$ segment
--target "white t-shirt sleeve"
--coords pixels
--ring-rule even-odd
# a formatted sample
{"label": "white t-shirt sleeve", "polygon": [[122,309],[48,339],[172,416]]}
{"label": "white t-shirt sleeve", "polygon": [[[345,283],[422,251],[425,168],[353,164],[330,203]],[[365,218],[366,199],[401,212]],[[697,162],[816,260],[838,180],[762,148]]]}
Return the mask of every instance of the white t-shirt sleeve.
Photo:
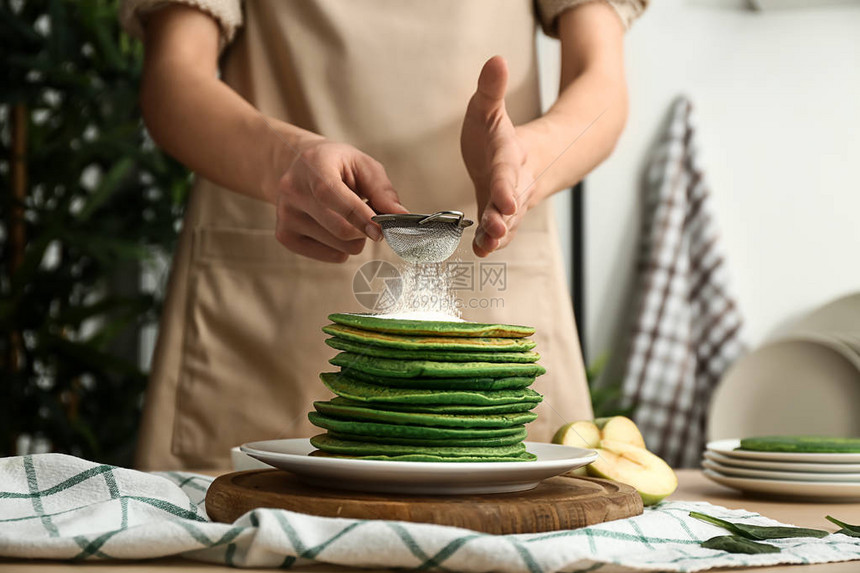
{"label": "white t-shirt sleeve", "polygon": [[241,0],[122,0],[119,12],[120,21],[124,29],[132,36],[142,39],[144,34],[144,25],[146,17],[154,11],[171,4],[181,4],[201,10],[212,17],[218,22],[221,32],[221,38],[220,45],[222,49],[231,42],[235,35],[237,29],[241,26],[243,21]]}

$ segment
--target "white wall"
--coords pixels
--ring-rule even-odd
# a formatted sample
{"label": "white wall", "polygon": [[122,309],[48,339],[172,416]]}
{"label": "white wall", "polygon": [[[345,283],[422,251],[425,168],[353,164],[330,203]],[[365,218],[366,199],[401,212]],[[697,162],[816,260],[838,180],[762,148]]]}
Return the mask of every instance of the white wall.
{"label": "white wall", "polygon": [[[676,94],[687,93],[697,108],[703,156],[734,287],[747,322],[747,340],[755,345],[790,318],[841,294],[860,290],[860,25],[860,6],[826,7],[757,13],[735,7],[736,2],[713,0],[656,0],[627,35],[626,50],[631,103],[628,125],[614,155],[587,179],[586,298],[586,334],[591,358],[612,347],[626,316],[639,230],[639,178],[644,158]],[[540,40],[545,92],[556,90],[558,70],[556,46],[545,39]],[[558,210],[564,225],[567,209]]]}

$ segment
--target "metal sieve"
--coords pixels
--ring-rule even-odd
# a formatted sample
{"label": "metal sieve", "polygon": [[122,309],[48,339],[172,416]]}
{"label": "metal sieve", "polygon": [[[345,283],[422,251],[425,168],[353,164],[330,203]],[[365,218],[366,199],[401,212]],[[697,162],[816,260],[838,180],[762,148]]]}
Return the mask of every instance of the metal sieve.
{"label": "metal sieve", "polygon": [[442,211],[432,214],[387,214],[377,215],[371,218],[380,225],[385,240],[398,256],[411,263],[425,264],[442,262],[452,255],[458,246],[464,228],[472,225],[473,221],[464,218],[464,213],[457,211]]}

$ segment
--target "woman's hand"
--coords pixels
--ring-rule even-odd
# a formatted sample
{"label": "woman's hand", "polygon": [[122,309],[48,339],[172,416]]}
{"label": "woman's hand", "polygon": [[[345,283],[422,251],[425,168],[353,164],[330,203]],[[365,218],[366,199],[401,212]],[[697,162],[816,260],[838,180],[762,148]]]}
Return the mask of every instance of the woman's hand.
{"label": "woman's hand", "polygon": [[275,234],[278,240],[293,252],[323,261],[342,262],[362,250],[367,236],[378,241],[382,234],[379,226],[370,220],[375,210],[386,213],[405,212],[383,168],[378,162],[349,145],[333,143],[308,131],[273,118],[268,119],[217,77],[219,26],[212,17],[197,8],[173,4],[154,12],[146,23],[144,75],[141,90],[141,103],[147,125],[156,142],[198,174],[223,187],[276,205],[277,219]]}
{"label": "woman's hand", "polygon": [[398,197],[381,164],[350,145],[334,143],[320,137],[312,140],[300,148],[290,167],[280,180],[271,199],[276,206],[277,217],[276,236],[278,241],[295,253],[326,262],[342,263],[352,254],[358,254],[363,250],[367,236],[377,242],[382,238],[380,226],[370,220],[375,211],[382,213],[404,213],[408,211],[400,204]]}
{"label": "woman's hand", "polygon": [[461,134],[461,150],[464,161],[475,188],[479,222],[473,244],[473,251],[479,256],[483,257],[508,244],[515,234],[519,224],[531,205],[533,182],[535,174],[528,163],[528,154],[525,141],[514,126],[505,108],[504,98],[507,85],[508,73],[507,64],[503,58],[496,56],[485,64],[479,77],[477,90],[468,104]]}
{"label": "woman's hand", "polygon": [[476,92],[469,102],[461,135],[461,152],[475,187],[479,220],[473,248],[477,256],[485,256],[509,243],[527,211],[554,193],[572,187],[610,154],[623,129],[627,114],[627,96],[623,59],[624,26],[614,9],[606,2],[587,2],[563,12],[558,18],[558,31],[561,42],[562,67],[559,98],[543,116],[515,127],[505,109],[504,99],[508,75],[506,63],[501,57],[493,57],[483,67]]}

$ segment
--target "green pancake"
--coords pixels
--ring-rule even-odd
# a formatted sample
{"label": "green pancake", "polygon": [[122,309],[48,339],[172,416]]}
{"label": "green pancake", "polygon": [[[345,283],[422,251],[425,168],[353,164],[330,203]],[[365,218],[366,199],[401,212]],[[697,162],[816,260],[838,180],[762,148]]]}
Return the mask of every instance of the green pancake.
{"label": "green pancake", "polygon": [[309,456],[360,460],[383,461],[420,462],[436,463],[440,462],[447,463],[473,463],[478,462],[482,463],[499,462],[525,462],[534,461],[538,458],[533,454],[528,452],[509,456],[498,456],[476,457],[463,456],[457,457],[444,457],[436,455],[423,454],[416,454],[389,456],[384,455],[356,456],[341,454],[334,454],[315,449]]}
{"label": "green pancake", "polygon": [[530,336],[536,331],[533,327],[512,325],[488,324],[469,322],[445,322],[380,318],[380,315],[337,313],[328,316],[332,322],[360,329],[386,333],[419,336],[483,337],[502,338],[520,338]]}
{"label": "green pancake", "polygon": [[310,438],[310,442],[314,447],[329,453],[362,456],[385,456],[422,455],[439,456],[444,458],[455,457],[470,457],[474,458],[515,456],[526,452],[524,444],[518,443],[513,445],[477,447],[445,446],[417,446],[402,444],[387,444],[342,440],[323,434]]}
{"label": "green pancake", "polygon": [[352,434],[328,431],[326,435],[339,440],[385,444],[420,446],[429,448],[434,447],[493,447],[514,445],[520,443],[525,439],[527,432],[523,429],[520,433],[504,436],[481,438],[462,438],[436,439],[404,438],[382,437],[360,434]]}
{"label": "green pancake", "polygon": [[372,403],[351,400],[339,396],[331,399],[330,403],[340,406],[347,406],[387,412],[396,412],[430,414],[436,415],[440,414],[461,415],[465,416],[482,415],[526,414],[538,405],[532,402],[505,404],[490,406],[446,405],[418,404]]}
{"label": "green pancake", "polygon": [[544,368],[537,364],[470,362],[449,363],[424,360],[400,360],[360,355],[348,352],[341,352],[328,361],[347,370],[357,370],[370,374],[389,377],[412,378],[426,377],[433,378],[488,377],[532,377],[541,375],[546,372]]}
{"label": "green pancake", "polygon": [[368,384],[347,378],[336,373],[321,373],[320,378],[329,390],[338,395],[356,401],[373,403],[418,404],[485,406],[528,403],[535,405],[542,400],[542,396],[531,389],[484,391],[477,390],[467,391],[441,391],[422,389],[389,388]]}
{"label": "green pancake", "polygon": [[416,336],[399,335],[360,329],[338,324],[331,324],[321,328],[324,332],[340,339],[382,347],[409,350],[439,350],[492,352],[496,351],[509,352],[522,352],[532,350],[536,345],[535,341],[525,338],[492,338],[470,337]]}
{"label": "green pancake", "polygon": [[408,425],[339,419],[315,412],[308,412],[308,420],[316,426],[336,433],[375,437],[384,441],[390,438],[433,440],[455,440],[467,438],[491,438],[503,436],[519,436],[519,441],[525,439],[525,426],[516,426],[501,428],[460,428]]}
{"label": "green pancake", "polygon": [[739,450],[770,452],[818,453],[860,453],[860,438],[829,437],[819,436],[768,436],[747,438],[741,440]]}
{"label": "green pancake", "polygon": [[403,412],[340,404],[335,402],[345,399],[336,398],[328,402],[314,402],[314,408],[319,412],[328,416],[348,420],[356,420],[400,424],[466,428],[503,428],[522,425],[537,419],[537,414],[529,412],[489,415],[457,415],[441,413],[432,414],[415,412]]}
{"label": "green pancake", "polygon": [[455,390],[459,389],[476,390],[496,390],[522,388],[530,386],[534,381],[534,377],[473,378],[406,378],[384,377],[366,373],[359,370],[350,369],[340,372],[344,377],[380,386],[404,388],[420,388],[442,390]]}
{"label": "green pancake", "polygon": [[486,362],[509,363],[534,363],[541,357],[538,353],[529,351],[525,352],[487,352],[436,350],[412,350],[396,349],[365,344],[338,338],[330,338],[325,340],[326,344],[335,349],[362,355],[401,360],[427,360],[439,362]]}

